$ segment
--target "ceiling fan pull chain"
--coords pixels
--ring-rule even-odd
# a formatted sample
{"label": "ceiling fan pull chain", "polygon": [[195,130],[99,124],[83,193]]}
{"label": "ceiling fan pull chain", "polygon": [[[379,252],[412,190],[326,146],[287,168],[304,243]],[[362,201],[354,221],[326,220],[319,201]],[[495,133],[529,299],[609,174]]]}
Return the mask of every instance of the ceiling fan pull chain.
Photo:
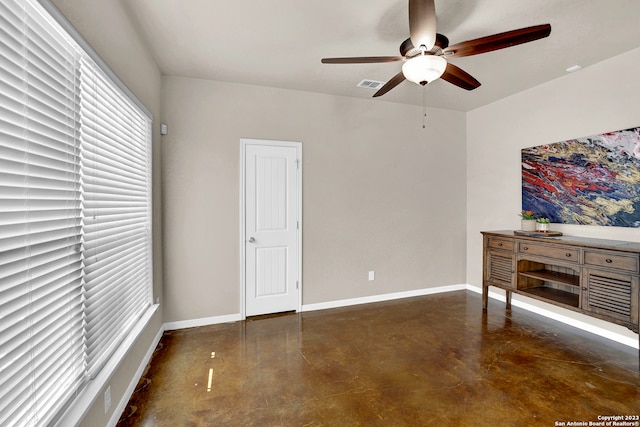
{"label": "ceiling fan pull chain", "polygon": [[426,127],[426,115],[427,117],[426,110],[426,85],[422,87],[423,91],[423,123],[422,128],[425,129]]}

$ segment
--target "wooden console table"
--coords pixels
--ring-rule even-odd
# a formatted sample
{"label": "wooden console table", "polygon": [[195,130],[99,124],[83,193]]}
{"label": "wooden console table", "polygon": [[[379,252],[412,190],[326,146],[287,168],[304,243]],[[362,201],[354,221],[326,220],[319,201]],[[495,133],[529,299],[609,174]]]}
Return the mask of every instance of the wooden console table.
{"label": "wooden console table", "polygon": [[506,290],[507,308],[511,303],[511,294],[516,293],[627,327],[637,333],[639,329],[640,261],[640,243],[611,240],[565,236],[559,237],[532,237],[517,235],[512,231],[487,231],[483,233],[483,275],[482,298],[483,309],[487,309],[489,285]]}

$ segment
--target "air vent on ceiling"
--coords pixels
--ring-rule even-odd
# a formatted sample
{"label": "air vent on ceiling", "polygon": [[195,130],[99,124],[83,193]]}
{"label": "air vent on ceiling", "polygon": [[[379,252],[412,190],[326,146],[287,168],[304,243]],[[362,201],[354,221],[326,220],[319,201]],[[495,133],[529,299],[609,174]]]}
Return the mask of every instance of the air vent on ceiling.
{"label": "air vent on ceiling", "polygon": [[360,87],[373,89],[377,89],[384,85],[384,82],[369,80],[365,79],[358,83],[357,87]]}

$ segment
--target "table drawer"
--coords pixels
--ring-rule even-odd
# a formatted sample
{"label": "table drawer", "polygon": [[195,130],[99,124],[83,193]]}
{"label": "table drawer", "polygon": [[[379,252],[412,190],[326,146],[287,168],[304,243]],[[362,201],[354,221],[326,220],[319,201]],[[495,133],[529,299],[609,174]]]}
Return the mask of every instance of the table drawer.
{"label": "table drawer", "polygon": [[515,243],[513,240],[509,240],[491,237],[489,237],[488,242],[488,247],[493,249],[497,249],[511,251],[512,253],[515,245]]}
{"label": "table drawer", "polygon": [[525,242],[519,242],[518,252],[521,254],[526,254],[531,255],[542,256],[555,259],[560,261],[567,262],[578,263],[579,259],[579,250],[575,248],[569,247],[548,246]]}
{"label": "table drawer", "polygon": [[607,252],[585,250],[584,257],[584,264],[592,266],[605,267],[636,273],[638,270],[638,266],[639,260],[637,255],[630,254],[626,255],[622,254]]}

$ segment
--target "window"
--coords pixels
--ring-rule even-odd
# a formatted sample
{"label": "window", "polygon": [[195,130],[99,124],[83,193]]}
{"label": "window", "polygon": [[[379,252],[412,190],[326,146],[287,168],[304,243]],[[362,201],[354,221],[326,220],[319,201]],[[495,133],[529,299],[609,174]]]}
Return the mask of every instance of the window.
{"label": "window", "polygon": [[152,303],[151,208],[151,117],[105,71],[35,0],[3,0],[0,4],[0,106],[0,425],[44,425],[52,421],[56,415],[104,365]]}

